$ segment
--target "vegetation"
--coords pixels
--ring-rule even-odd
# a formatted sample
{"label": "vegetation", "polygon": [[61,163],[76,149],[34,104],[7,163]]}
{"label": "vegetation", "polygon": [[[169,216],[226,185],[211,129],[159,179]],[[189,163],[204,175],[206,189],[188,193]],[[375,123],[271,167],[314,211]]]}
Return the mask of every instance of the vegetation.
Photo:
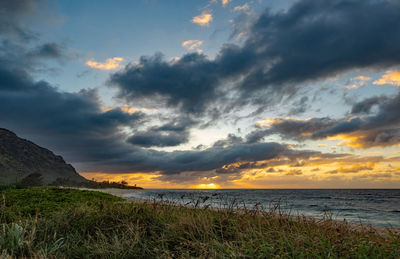
{"label": "vegetation", "polygon": [[67,179],[59,178],[51,184],[57,186],[83,187],[97,189],[111,188],[126,189],[142,189],[142,188],[135,185],[134,186],[128,185],[128,183],[127,182],[122,180],[121,182],[107,181],[98,182],[93,179],[82,182],[80,181],[78,182]]}
{"label": "vegetation", "polygon": [[26,177],[21,180],[18,184],[19,185],[22,187],[26,187],[39,186],[43,185],[43,178],[42,174],[38,173],[33,173],[31,174],[30,174]]}
{"label": "vegetation", "polygon": [[96,206],[105,202],[123,201],[121,198],[99,192],[80,191],[71,189],[62,189],[55,187],[36,187],[20,189],[20,188],[11,187],[0,190],[0,197],[1,201],[0,208],[0,223],[4,223],[17,222],[23,220],[35,218],[39,218],[52,215],[67,208],[84,205],[92,206]]}
{"label": "vegetation", "polygon": [[[113,188],[124,189],[144,189],[135,185],[130,185],[125,181],[123,180],[119,182],[111,181],[104,181],[100,182],[93,180],[95,179],[90,180],[80,181],[75,181],[68,178],[58,178],[52,182],[51,186],[75,187],[79,187],[97,189]],[[22,188],[38,186],[43,186],[43,175],[39,173],[32,173],[16,183],[14,187],[18,188]],[[5,185],[0,183],[0,188],[7,188],[7,186],[11,186],[13,185]]]}
{"label": "vegetation", "polygon": [[328,218],[324,220],[315,220],[303,217],[292,217],[282,214],[277,210],[267,212],[259,210],[243,210],[239,212],[230,209],[222,210],[203,209],[179,206],[156,202],[138,203],[124,202],[120,199],[103,193],[63,189],[52,187],[35,187],[27,189],[15,189],[11,188],[0,190],[1,205],[0,216],[0,257],[28,257],[81,258],[93,257],[98,258],[186,258],[190,257],[207,258],[357,258],[400,258],[400,235],[390,232],[386,235],[380,235],[373,231],[355,231],[346,223],[334,221]]}

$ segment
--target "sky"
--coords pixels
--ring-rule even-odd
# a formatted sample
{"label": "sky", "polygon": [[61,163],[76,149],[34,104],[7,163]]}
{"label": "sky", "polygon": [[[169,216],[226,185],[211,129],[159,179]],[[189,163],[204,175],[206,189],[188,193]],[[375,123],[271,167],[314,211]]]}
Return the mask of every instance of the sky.
{"label": "sky", "polygon": [[170,0],[106,1],[2,0],[0,7],[0,126],[53,151],[75,167],[78,172],[89,179],[123,181],[147,188],[400,188],[400,1],[394,0],[279,0]]}

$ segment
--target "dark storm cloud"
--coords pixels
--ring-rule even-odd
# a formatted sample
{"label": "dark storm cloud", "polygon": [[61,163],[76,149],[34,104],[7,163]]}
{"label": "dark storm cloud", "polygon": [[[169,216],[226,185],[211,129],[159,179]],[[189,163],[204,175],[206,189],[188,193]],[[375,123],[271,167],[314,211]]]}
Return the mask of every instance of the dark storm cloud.
{"label": "dark storm cloud", "polygon": [[[166,152],[143,148],[128,143],[124,140],[129,138],[129,134],[123,133],[119,128],[124,127],[134,130],[144,115],[140,113],[128,114],[117,108],[105,112],[101,110],[100,103],[95,90],[83,90],[78,93],[69,93],[61,92],[44,81],[35,82],[27,72],[10,70],[0,64],[0,120],[1,126],[12,130],[22,137],[26,137],[62,155],[82,171],[115,173],[144,172],[159,172],[165,175],[174,175],[178,178],[181,172],[200,172],[215,171],[215,174],[230,174],[220,168],[233,163],[248,163],[267,160],[285,158],[293,160],[314,155],[321,153],[310,151],[293,151],[285,145],[274,143],[245,143],[241,138],[231,135],[225,140],[207,149]],[[190,119],[171,120],[163,125],[151,128],[153,132],[180,134],[184,133],[195,123]]]}
{"label": "dark storm cloud", "polygon": [[282,119],[274,119],[270,126],[266,128],[259,128],[249,133],[246,137],[248,143],[253,143],[262,141],[264,137],[274,134],[278,134],[284,137],[301,141],[302,140],[310,138],[310,134],[324,130],[330,127],[335,125],[337,122],[328,118],[313,118],[309,120]]}
{"label": "dark storm cloud", "polygon": [[349,120],[346,120],[336,121],[335,124],[329,127],[323,128],[318,131],[314,132],[311,136],[312,138],[317,139],[325,138],[329,136],[332,136],[340,134],[349,133],[359,130],[362,126],[364,122],[362,119],[358,118],[353,118]]}
{"label": "dark storm cloud", "polygon": [[351,112],[353,114],[359,114],[366,113],[364,114],[370,113],[371,110],[374,105],[377,105],[383,101],[387,100],[388,98],[384,96],[380,96],[382,97],[374,97],[368,98],[364,100],[353,105]]}
{"label": "dark storm cloud", "polygon": [[177,174],[186,171],[204,171],[217,169],[227,164],[246,161],[254,161],[271,159],[283,155],[288,150],[286,146],[275,143],[260,143],[255,145],[241,144],[232,145],[228,147],[213,147],[199,151],[186,151],[158,152],[153,150],[149,150],[146,157],[143,157],[143,160],[139,161],[137,165],[133,164],[129,167],[132,168],[138,167],[137,170],[143,170],[147,167],[149,168],[145,171],[160,171],[166,174]]}
{"label": "dark storm cloud", "polygon": [[36,4],[43,1],[40,0],[2,0],[1,4],[0,5],[0,11],[3,15],[7,15],[11,16],[28,12],[33,8],[35,4]]}
{"label": "dark storm cloud", "polygon": [[182,172],[197,172],[200,174],[203,172],[213,173],[215,175],[232,174],[236,174],[248,169],[263,168],[268,165],[273,166],[294,163],[299,159],[308,159],[316,156],[331,159],[345,156],[342,154],[324,154],[319,152],[306,150],[293,150],[284,145],[277,143],[256,143],[252,144],[242,143],[238,143],[227,146],[215,146],[202,150],[191,150],[166,152],[139,148],[117,159],[109,161],[96,161],[94,164],[86,163],[86,171],[94,170],[92,168],[101,168],[101,171],[110,173],[139,172],[159,172],[165,175],[176,175],[169,178],[174,177],[179,178]]}
{"label": "dark storm cloud", "polygon": [[154,126],[149,128],[144,131],[135,132],[133,136],[129,137],[127,142],[137,146],[148,147],[160,147],[177,146],[188,142],[190,133],[189,130],[194,126],[198,124],[198,122],[186,116],[180,116],[182,117],[175,118],[168,122],[160,126]]}
{"label": "dark storm cloud", "polygon": [[181,117],[171,119],[170,121],[162,125],[157,127],[153,127],[152,130],[155,131],[171,132],[182,133],[187,131],[192,127],[198,124],[198,121],[195,120],[188,116],[179,116]]}
{"label": "dark storm cloud", "polygon": [[56,59],[60,61],[70,56],[67,49],[63,46],[54,42],[47,42],[39,44],[37,43],[41,35],[30,30],[29,26],[29,20],[25,19],[28,17],[35,16],[38,18],[43,15],[44,10],[42,4],[46,2],[43,0],[4,0],[0,2],[0,44],[1,62],[5,63],[8,62],[10,66],[14,66],[18,69],[28,71],[40,70],[45,65],[40,62],[44,59]]}
{"label": "dark storm cloud", "polygon": [[[21,136],[28,138],[39,144],[51,149],[64,156],[66,160],[77,166],[79,170],[115,173],[132,172],[160,172],[165,175],[178,174],[182,172],[215,170],[227,164],[241,162],[266,160],[288,155],[290,151],[286,146],[276,143],[259,143],[251,144],[243,143],[240,138],[229,137],[226,143],[202,150],[196,150],[165,152],[139,147],[126,142],[131,136],[120,129],[124,127],[134,131],[144,115],[140,113],[126,113],[117,108],[105,112],[101,108],[99,99],[95,90],[82,90],[77,93],[70,93],[62,92],[44,81],[36,81],[31,78],[28,71],[22,70],[16,70],[11,66],[0,62],[0,120],[1,126],[14,131]],[[184,134],[197,122],[189,118],[180,118],[169,121],[163,125],[150,128],[152,132],[175,134]]]}
{"label": "dark storm cloud", "polygon": [[[213,61],[202,54],[186,54],[179,61],[167,62],[158,54],[152,57],[142,57],[137,65],[130,64],[123,70],[111,76],[109,84],[117,86],[120,92],[119,96],[131,101],[137,101],[143,98],[152,99],[156,97],[165,99],[168,106],[181,108],[186,113],[202,113],[215,102],[219,104],[229,102],[228,107],[252,104],[260,105],[278,100],[283,96],[292,96],[299,88],[301,83],[333,76],[352,69],[375,68],[379,69],[400,64],[400,1],[336,0],[325,2],[314,0],[303,0],[297,2],[286,11],[274,13],[267,9],[249,26],[245,26],[248,38],[243,45],[225,44]],[[228,93],[235,93],[233,99],[223,99]],[[234,87],[227,87],[232,82]],[[303,112],[299,109],[292,112]]]}
{"label": "dark storm cloud", "polygon": [[163,134],[158,132],[148,131],[142,132],[137,132],[127,140],[131,144],[144,147],[162,147],[177,146],[184,143],[187,143],[189,139],[189,136],[187,132],[182,133],[184,134],[175,133]]}
{"label": "dark storm cloud", "polygon": [[[270,167],[266,172],[272,173],[277,172],[283,172],[282,169],[274,169],[275,166],[284,166],[299,167],[307,165],[311,158],[313,158],[312,163],[323,161],[322,163],[326,163],[327,159],[331,163],[334,161],[342,161],[350,158],[345,154],[325,154],[320,152],[307,150],[296,150],[286,149],[277,156],[272,158],[258,161],[246,161],[239,163],[231,164],[227,164],[215,170],[215,172],[218,175],[228,174],[233,175],[242,173],[244,171],[252,169],[264,169]],[[252,144],[249,146],[262,144],[263,143],[257,144]]]}
{"label": "dark storm cloud", "polygon": [[242,138],[237,136],[233,134],[228,134],[227,138],[225,139],[216,141],[213,145],[213,147],[220,147],[229,146],[235,144],[242,143],[243,141],[243,139]]}
{"label": "dark storm cloud", "polygon": [[307,111],[308,106],[307,104],[309,99],[307,96],[303,96],[303,97],[293,103],[293,107],[290,110],[288,114],[289,115],[296,115],[301,114]]}
{"label": "dark storm cloud", "polygon": [[[357,147],[366,148],[376,146],[390,146],[400,143],[400,93],[392,98],[383,96],[368,98],[353,105],[351,112],[347,117],[341,119],[315,118],[307,120],[283,119],[275,119],[267,129],[258,129],[248,135],[248,141],[254,139],[259,140],[268,135],[274,134],[278,134],[284,137],[298,140],[313,139],[324,139],[328,137],[340,135],[345,135],[356,138],[351,144]],[[378,110],[371,114],[371,110],[374,105]]]}
{"label": "dark storm cloud", "polygon": [[246,46],[253,46],[265,60],[274,61],[270,68],[266,70],[266,65],[257,68],[248,75],[241,86],[245,88],[251,87],[258,88],[271,84],[297,83],[332,76],[340,72],[355,68],[376,67],[384,67],[399,64],[400,58],[400,25],[399,1],[337,0],[325,2],[314,0],[303,0],[296,3],[286,12],[272,13],[268,10],[262,14],[256,23],[252,26]]}
{"label": "dark storm cloud", "polygon": [[247,143],[254,143],[261,142],[264,138],[266,136],[272,134],[272,130],[271,132],[268,128],[267,130],[261,129],[257,129],[253,131],[246,135],[246,139]]}
{"label": "dark storm cloud", "polygon": [[[142,148],[127,142],[135,142],[135,135],[131,136],[126,132],[135,131],[144,115],[139,112],[131,114],[124,112],[118,107],[104,112],[96,90],[82,90],[76,93],[63,92],[46,82],[34,80],[31,75],[35,62],[24,61],[29,55],[42,58],[58,58],[61,54],[59,47],[51,42],[32,49],[25,43],[12,43],[6,40],[2,42],[0,51],[0,126],[14,131],[21,136],[25,137],[62,155],[80,169],[92,171],[117,172],[151,172],[158,171],[167,175],[176,174],[181,172],[214,170],[230,163],[271,159],[283,155],[289,150],[286,146],[275,143],[266,143],[246,144],[239,141],[202,150],[165,152]],[[182,76],[199,89],[195,92],[180,92],[181,96],[170,95],[170,102],[176,101],[188,109],[201,109],[202,102],[197,103],[193,96],[206,99],[202,92],[208,94],[207,88],[215,78],[209,77],[209,63],[203,55],[188,55],[176,62],[176,66],[171,70],[166,63],[162,63],[161,57],[150,60],[141,59],[145,69],[136,71],[148,77],[151,73],[155,78],[154,85],[160,83],[155,77],[161,73],[172,78]],[[190,128],[199,123],[189,117],[179,117],[159,126],[151,127],[148,132],[172,136],[179,136],[185,140]],[[183,86],[174,85],[172,80],[166,91],[161,87],[157,90],[162,94]],[[146,84],[142,84],[141,92],[146,94]],[[193,69],[199,73],[185,73]],[[207,75],[209,82],[203,80]],[[151,69],[146,70],[150,65]]]}
{"label": "dark storm cloud", "polygon": [[[138,123],[144,115],[140,113],[128,114],[117,108],[106,112],[102,111],[96,90],[82,90],[77,93],[71,93],[61,92],[46,82],[33,80],[30,74],[32,63],[28,62],[21,64],[21,60],[26,59],[26,52],[13,52],[15,44],[2,44],[0,50],[0,122],[1,126],[36,141],[40,144],[66,155],[68,159],[76,161],[85,160],[95,160],[104,157],[114,157],[124,152],[118,147],[118,143],[123,141],[123,136],[118,129],[123,126],[130,127]],[[118,136],[122,140],[116,141]]]}
{"label": "dark storm cloud", "polygon": [[[77,93],[70,93],[62,92],[45,81],[36,81],[31,77],[31,72],[42,66],[41,59],[54,58],[60,59],[63,50],[53,43],[45,43],[32,49],[28,43],[23,41],[13,41],[6,37],[0,45],[0,126],[14,131],[21,136],[29,139],[62,155],[70,162],[78,163],[106,159],[115,159],[126,153],[128,149],[123,147],[125,135],[120,131],[120,127],[133,127],[138,124],[144,115],[140,113],[128,114],[117,108],[106,112],[102,111],[96,90],[82,90]],[[22,7],[14,6],[12,10],[26,10]],[[2,1],[1,6],[3,12],[8,11],[4,6]],[[12,18],[8,22],[13,22]]]}
{"label": "dark storm cloud", "polygon": [[34,58],[44,58],[55,59],[59,59],[63,58],[66,54],[66,50],[63,47],[56,43],[45,43],[43,44],[38,46],[28,54],[30,56]]}
{"label": "dark storm cloud", "polygon": [[357,140],[357,144],[364,148],[368,147],[381,146],[389,146],[398,145],[400,142],[400,130],[399,128],[391,129],[379,128],[381,129],[368,130]]}
{"label": "dark storm cloud", "polygon": [[[286,12],[273,14],[266,10],[250,28],[248,40],[241,46],[226,43],[213,61],[201,54],[188,54],[176,61],[167,61],[159,54],[152,57],[142,57],[137,65],[128,65],[124,70],[112,75],[109,81],[120,89],[120,96],[134,102],[143,98],[163,101],[170,107],[177,107],[188,113],[189,119],[182,117],[160,126],[151,127],[145,131],[138,131],[138,126],[145,115],[139,112],[130,114],[117,108],[103,112],[96,90],[82,90],[76,93],[62,92],[47,82],[34,80],[31,75],[36,63],[25,61],[29,54],[43,58],[59,58],[63,50],[51,43],[45,43],[35,48],[19,45],[8,40],[3,41],[0,50],[0,126],[7,128],[62,155],[82,171],[117,173],[146,172],[159,172],[166,176],[178,176],[183,172],[214,172],[220,174],[236,174],[238,169],[230,169],[226,165],[240,163],[239,171],[248,168],[261,168],[266,160],[269,166],[286,163],[296,164],[298,159],[305,159],[314,156],[334,156],[312,151],[295,151],[282,144],[260,142],[267,132],[263,131],[243,139],[232,134],[207,149],[166,152],[142,147],[159,146],[173,146],[187,142],[190,128],[198,123],[194,118],[208,109],[212,103],[223,103],[229,92],[239,99],[232,102],[241,106],[250,100],[259,104],[276,95],[258,95],[254,98],[255,92],[267,90],[290,95],[299,87],[287,84],[293,82],[302,82],[331,75],[347,69],[391,65],[398,61],[399,49],[398,18],[400,14],[394,11],[398,6],[398,2],[332,1],[324,5],[317,1],[300,1]],[[305,137],[295,131],[311,132],[320,138],[345,130],[349,132],[367,125],[385,124],[398,119],[398,113],[388,117],[371,117],[354,120],[354,125],[346,125],[347,121],[340,120],[318,119],[297,123],[281,121],[268,130],[268,134],[272,132],[298,137]],[[29,32],[13,18],[31,9],[33,1],[3,1],[0,5],[1,16],[0,22],[10,18],[6,23],[0,23],[0,34],[16,33],[22,38],[21,32]],[[377,103],[378,111],[400,109],[388,100]],[[391,141],[398,132],[387,130],[379,136],[379,141]],[[345,59],[351,48],[355,52]],[[384,39],[376,36],[386,35]]]}
{"label": "dark storm cloud", "polygon": [[186,55],[176,62],[166,62],[160,53],[152,57],[142,57],[137,65],[129,65],[122,71],[112,75],[111,82],[120,86],[120,96],[132,101],[142,98],[148,98],[161,97],[166,98],[166,102],[168,106],[177,106],[191,113],[196,113],[204,110],[208,102],[215,98],[218,94],[215,87],[219,79],[215,71],[215,64],[201,54],[194,53]]}
{"label": "dark storm cloud", "polygon": [[[322,138],[339,134],[357,131],[369,131],[370,133],[375,132],[368,137],[376,138],[377,142],[382,144],[387,141],[394,138],[389,136],[397,133],[400,126],[400,92],[398,95],[392,98],[380,97],[376,99],[372,98],[369,98],[353,105],[352,112],[363,110],[358,107],[371,106],[372,103],[377,105],[378,111],[375,115],[354,117],[344,120],[338,121],[332,126],[313,133],[313,138]],[[382,136],[387,134],[387,138]],[[365,104],[369,102],[369,106]],[[365,110],[371,110],[363,108]]]}
{"label": "dark storm cloud", "polygon": [[0,35],[4,34],[8,34],[9,36],[16,37],[17,40],[28,41],[35,38],[35,34],[28,29],[24,24],[20,22],[20,19],[29,14],[33,11],[34,7],[44,1],[40,0],[2,0],[0,3]]}
{"label": "dark storm cloud", "polygon": [[69,59],[73,58],[74,56],[72,52],[63,46],[53,42],[51,43],[45,43],[32,46],[34,44],[27,44],[17,41],[12,41],[8,39],[0,40],[0,65],[9,70],[20,74],[24,79],[29,74],[38,72],[49,71],[55,68],[49,66],[47,61],[51,60],[56,61],[60,64],[62,64]]}

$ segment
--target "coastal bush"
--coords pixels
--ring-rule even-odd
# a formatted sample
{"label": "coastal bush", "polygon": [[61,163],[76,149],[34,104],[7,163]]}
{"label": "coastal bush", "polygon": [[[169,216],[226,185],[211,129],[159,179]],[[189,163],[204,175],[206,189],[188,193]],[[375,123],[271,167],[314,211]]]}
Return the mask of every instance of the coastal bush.
{"label": "coastal bush", "polygon": [[0,188],[0,223],[14,222],[36,216],[48,216],[56,212],[72,206],[86,204],[101,204],[110,201],[122,201],[122,199],[105,193],[97,192],[82,191],[71,189],[64,189],[53,187],[35,187],[27,188],[9,187],[2,190]]}
{"label": "coastal bush", "polygon": [[[30,192],[30,200],[21,201],[19,206],[2,206],[7,211],[15,217],[3,217],[1,222],[5,229],[14,228],[21,229],[11,224],[17,224],[23,228],[22,234],[15,235],[19,241],[23,240],[22,246],[14,245],[21,242],[2,243],[0,254],[19,257],[94,258],[270,258],[400,258],[400,234],[393,232],[378,233],[374,228],[358,226],[345,222],[337,222],[328,217],[320,220],[305,217],[285,215],[277,210],[268,211],[258,210],[218,210],[180,206],[157,202],[144,202],[138,203],[124,202],[120,199],[106,194],[52,188],[48,187],[27,189],[1,191],[0,194],[7,200],[11,192],[14,197],[22,197],[24,192]],[[45,206],[38,206],[35,214],[21,214],[23,204],[36,201],[35,195],[41,197],[43,191],[50,200],[51,213]],[[55,195],[64,198],[59,200],[55,206]]]}
{"label": "coastal bush", "polygon": [[0,249],[3,251],[12,255],[16,254],[23,249],[24,243],[24,239],[25,231],[23,227],[15,223],[11,223],[10,225],[3,224],[0,233]]}
{"label": "coastal bush", "polygon": [[61,186],[80,187],[96,189],[114,188],[123,189],[144,189],[135,185],[129,185],[128,182],[127,182],[123,180],[119,182],[111,181],[97,181],[94,179],[81,182],[74,181],[70,179],[61,178],[57,178],[51,185],[56,186]]}
{"label": "coastal bush", "polygon": [[39,186],[43,185],[43,178],[42,174],[38,173],[33,173],[31,174],[30,174],[26,177],[21,180],[18,184],[19,185],[22,187],[28,187]]}

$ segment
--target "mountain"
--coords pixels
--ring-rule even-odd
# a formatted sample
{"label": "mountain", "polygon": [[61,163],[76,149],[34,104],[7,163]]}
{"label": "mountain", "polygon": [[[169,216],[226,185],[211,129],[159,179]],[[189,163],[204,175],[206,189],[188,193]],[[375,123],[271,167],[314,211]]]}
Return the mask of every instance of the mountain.
{"label": "mountain", "polygon": [[26,181],[39,176],[41,179],[42,184],[49,184],[55,181],[56,179],[61,178],[76,182],[86,182],[87,180],[76,172],[72,165],[66,163],[62,157],[56,155],[52,152],[29,141],[18,137],[16,134],[9,130],[0,128],[0,184],[9,184],[19,182],[25,178]]}

